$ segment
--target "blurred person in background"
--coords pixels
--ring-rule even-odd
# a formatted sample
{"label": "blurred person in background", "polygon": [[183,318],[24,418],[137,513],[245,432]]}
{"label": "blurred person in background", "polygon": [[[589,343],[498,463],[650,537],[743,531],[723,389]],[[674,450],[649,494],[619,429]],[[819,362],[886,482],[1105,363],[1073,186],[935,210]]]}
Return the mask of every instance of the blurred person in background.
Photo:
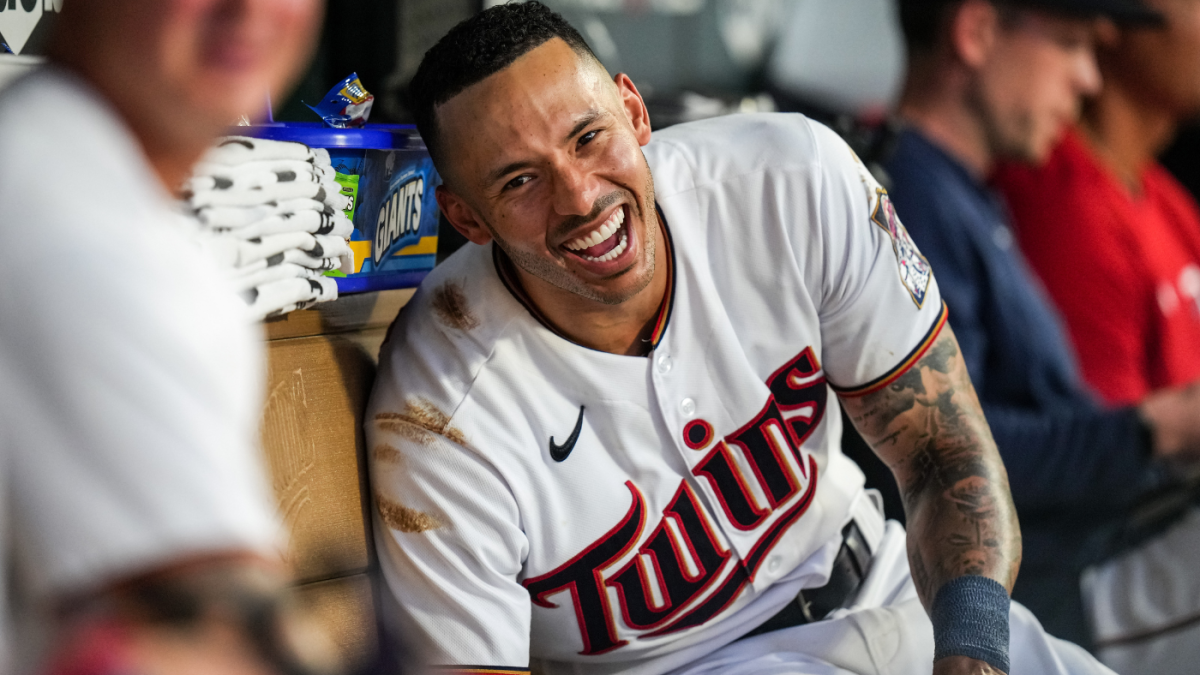
{"label": "blurred person in background", "polygon": [[1081,123],[1067,134],[1043,167],[1001,164],[994,179],[1010,206],[1022,250],[1062,314],[1077,352],[1084,379],[1110,404],[1134,404],[1158,389],[1188,385],[1200,379],[1200,209],[1186,191],[1154,158],[1171,142],[1179,125],[1200,115],[1200,0],[1146,0],[1166,17],[1165,27],[1116,30],[1098,47],[1098,61],[1105,83],[1101,92],[1085,106]]}
{"label": "blurred person in background", "polygon": [[[1015,247],[1006,213],[997,196],[985,183],[998,159],[1042,163],[1078,112],[1081,96],[1098,92],[1101,82],[1093,51],[1097,17],[1106,16],[1124,25],[1161,23],[1161,15],[1133,0],[1031,0],[1008,3],[979,0],[902,0],[899,6],[911,64],[898,113],[906,126],[886,167],[894,182],[891,194],[914,239],[938,274],[953,326],[1009,474],[1025,540],[1025,557],[1013,597],[1031,607],[1052,633],[1088,645],[1101,635],[1098,598],[1111,598],[1108,610],[1196,587],[1195,579],[1171,575],[1088,584],[1093,611],[1086,618],[1080,576],[1085,568],[1114,555],[1125,538],[1132,507],[1163,482],[1162,465],[1169,459],[1200,457],[1200,395],[1172,391],[1137,405],[1109,409],[1095,402],[1079,376],[1060,322]],[[1172,634],[1167,653],[1191,669],[1199,624]],[[1200,608],[1194,593],[1183,601],[1190,613]],[[1179,672],[1164,661],[1156,664],[1155,672]],[[1140,543],[1139,550],[1153,550],[1156,541]]]}
{"label": "blurred person in background", "polygon": [[[1166,18],[1163,27],[1109,27],[1098,44],[1097,55],[1104,88],[1084,106],[1081,121],[1054,150],[1044,166],[1001,163],[994,179],[1009,203],[1022,250],[1062,314],[1077,353],[1084,379],[1110,405],[1166,406],[1178,397],[1170,388],[1191,387],[1183,395],[1195,397],[1200,371],[1200,210],[1185,189],[1155,159],[1183,123],[1200,115],[1200,0],[1146,0]],[[1089,572],[1085,577],[1097,645],[1104,658],[1124,673],[1171,672],[1160,661],[1174,659],[1192,671],[1200,648],[1180,655],[1175,643],[1200,640],[1200,584],[1188,568],[1200,557],[1200,514],[1183,499],[1177,517],[1158,538]],[[1183,449],[1182,439],[1163,440],[1160,450]],[[1125,602],[1123,588],[1136,589],[1141,601]]]}
{"label": "blurred person in background", "polygon": [[288,603],[287,577],[279,556],[280,532],[256,442],[264,379],[261,338],[244,305],[197,247],[194,230],[177,207],[173,195],[204,150],[241,114],[261,111],[267,92],[278,96],[306,61],[321,12],[320,0],[70,0],[59,17],[47,66],[0,92],[0,232],[11,255],[0,270],[0,526],[4,537],[3,672],[108,673],[311,673],[329,654]]}

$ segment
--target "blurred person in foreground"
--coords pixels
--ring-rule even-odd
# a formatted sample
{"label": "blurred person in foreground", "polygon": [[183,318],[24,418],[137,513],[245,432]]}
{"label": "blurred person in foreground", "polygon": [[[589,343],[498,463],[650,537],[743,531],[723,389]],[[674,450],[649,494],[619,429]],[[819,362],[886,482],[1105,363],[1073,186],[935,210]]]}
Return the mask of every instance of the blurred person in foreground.
{"label": "blurred person in foreground", "polygon": [[1057,146],[1043,167],[1001,164],[994,180],[1009,204],[1022,250],[1062,313],[1075,346],[1084,378],[1109,404],[1134,404],[1158,389],[1188,385],[1200,379],[1200,210],[1188,192],[1154,159],[1171,141],[1180,125],[1200,115],[1200,0],[1145,0],[1165,15],[1165,27],[1116,29],[1098,47],[1097,57],[1105,85],[1085,106],[1081,121]]}
{"label": "blurred person in foreground", "polygon": [[[1059,321],[1016,250],[1004,207],[985,182],[998,159],[1041,163],[1077,113],[1081,96],[1097,92],[1102,82],[1093,55],[1094,17],[1107,15],[1122,23],[1156,23],[1162,18],[1142,4],[1125,0],[1047,0],[999,4],[982,0],[904,0],[900,8],[911,62],[899,112],[907,126],[886,168],[894,182],[892,194],[916,241],[939,274],[950,318],[1009,474],[1025,540],[1025,558],[1013,597],[1030,606],[1053,634],[1086,644],[1093,644],[1080,587],[1080,574],[1088,566],[1113,555],[1122,543],[1132,505],[1161,483],[1166,459],[1200,456],[1200,399],[1189,393],[1172,392],[1136,407],[1107,408],[1095,402],[1081,381]],[[1110,589],[1131,601],[1148,591],[1138,584]]]}
{"label": "blurred person in foreground", "polygon": [[320,0],[71,0],[59,16],[47,66],[0,92],[0,230],[10,255],[0,270],[0,480],[5,575],[4,672],[107,673],[303,673],[316,664],[308,646],[320,640],[302,635],[287,602],[277,520],[256,442],[265,372],[259,335],[244,306],[198,249],[194,231],[172,197],[202,153],[240,114],[260,111],[267,91],[278,96],[305,63],[320,15]]}
{"label": "blurred person in foreground", "polygon": [[[1097,55],[1104,88],[1084,105],[1082,118],[1040,167],[1002,163],[994,179],[1010,205],[1023,252],[1062,313],[1078,355],[1084,379],[1111,405],[1169,405],[1175,394],[1163,388],[1193,387],[1200,376],[1200,210],[1185,189],[1154,160],[1182,124],[1200,114],[1200,0],[1145,0],[1165,17],[1164,26],[1112,28],[1098,44]],[[1125,673],[1191,672],[1200,654],[1200,579],[1191,569],[1200,556],[1200,510],[1180,499],[1180,513],[1161,536],[1088,572],[1084,578],[1096,642],[1104,658]],[[1136,593],[1136,604],[1126,599]]]}

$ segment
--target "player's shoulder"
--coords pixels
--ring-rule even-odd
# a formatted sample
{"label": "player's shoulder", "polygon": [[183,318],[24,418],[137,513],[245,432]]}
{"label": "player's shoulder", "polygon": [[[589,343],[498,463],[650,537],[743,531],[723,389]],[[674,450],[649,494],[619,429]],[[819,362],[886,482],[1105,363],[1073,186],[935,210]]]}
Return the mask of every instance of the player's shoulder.
{"label": "player's shoulder", "polygon": [[[137,321],[164,322],[174,315],[174,306],[201,312],[194,302],[223,302],[225,287],[215,264],[201,252],[197,224],[181,213],[161,185],[130,131],[106,102],[75,77],[49,67],[25,77],[0,93],[0,156],[13,159],[0,164],[0,234],[14,250],[36,251],[40,254],[18,256],[0,269],[0,282],[17,281],[22,302],[56,307],[93,305],[131,311],[148,310]],[[20,282],[40,278],[39,284]]]}
{"label": "player's shoulder", "polygon": [[467,244],[435,268],[425,279],[395,320],[380,351],[379,369],[371,408],[388,409],[409,400],[426,400],[444,411],[455,411],[471,392],[477,377],[492,357],[498,343],[503,340],[524,310],[503,285],[495,271],[491,245]]}
{"label": "player's shoulder", "polygon": [[10,245],[17,240],[38,244],[37,249],[65,245],[77,239],[97,238],[109,242],[133,233],[142,224],[157,217],[160,206],[170,201],[133,136],[109,103],[77,77],[48,66],[25,76],[0,93],[0,155],[8,160],[0,164],[0,230]]}
{"label": "player's shoulder", "polygon": [[[4,163],[3,171],[35,175],[46,170],[63,172],[94,158],[107,158],[115,174],[125,167],[119,164],[133,151],[138,151],[136,142],[112,105],[84,81],[65,71],[47,66],[30,73],[0,91],[0,147],[12,161]],[[103,182],[111,172],[91,177],[97,182]],[[39,176],[43,182],[54,183],[43,176]]]}
{"label": "player's shoulder", "polygon": [[677,125],[655,132],[644,152],[655,176],[656,193],[666,195],[730,180],[750,173],[766,171],[787,171],[816,172],[833,159],[854,160],[853,154],[836,133],[819,123],[798,113],[757,113],[730,115]]}

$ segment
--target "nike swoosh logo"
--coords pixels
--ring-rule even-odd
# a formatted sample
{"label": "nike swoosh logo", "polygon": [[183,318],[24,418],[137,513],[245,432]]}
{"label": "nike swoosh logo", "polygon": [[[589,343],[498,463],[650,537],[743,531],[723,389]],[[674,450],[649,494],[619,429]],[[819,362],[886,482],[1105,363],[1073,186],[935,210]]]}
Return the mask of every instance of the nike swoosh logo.
{"label": "nike swoosh logo", "polygon": [[553,436],[549,442],[549,452],[552,459],[557,462],[563,462],[570,454],[577,443],[582,426],[585,406],[581,405],[578,417],[573,430],[563,445],[556,444]]}

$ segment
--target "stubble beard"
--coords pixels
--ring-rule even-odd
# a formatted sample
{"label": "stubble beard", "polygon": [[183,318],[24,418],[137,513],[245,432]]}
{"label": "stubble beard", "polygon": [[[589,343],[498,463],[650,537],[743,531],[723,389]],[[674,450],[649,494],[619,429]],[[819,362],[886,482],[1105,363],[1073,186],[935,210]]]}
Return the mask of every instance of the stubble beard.
{"label": "stubble beard", "polygon": [[974,111],[980,123],[989,154],[996,160],[1012,160],[1029,164],[1038,164],[1042,159],[1035,142],[1035,126],[1032,115],[1028,112],[1020,114],[1007,125],[989,103],[980,85],[968,89],[967,100],[968,106]]}
{"label": "stubble beard", "polygon": [[[646,200],[639,204],[636,198],[630,201],[639,209],[639,219],[646,225],[642,256],[646,263],[644,271],[631,287],[619,291],[607,292],[589,285],[567,270],[540,256],[517,249],[503,239],[488,225],[494,241],[518,268],[560,289],[594,302],[609,305],[620,305],[638,294],[650,284],[656,271],[656,255],[658,219],[655,204],[653,181],[647,165]],[[594,220],[602,211],[632,192],[620,190],[598,199],[590,215],[581,217],[580,220]],[[613,279],[631,273],[631,268],[616,274]],[[567,228],[576,226],[567,221]]]}

